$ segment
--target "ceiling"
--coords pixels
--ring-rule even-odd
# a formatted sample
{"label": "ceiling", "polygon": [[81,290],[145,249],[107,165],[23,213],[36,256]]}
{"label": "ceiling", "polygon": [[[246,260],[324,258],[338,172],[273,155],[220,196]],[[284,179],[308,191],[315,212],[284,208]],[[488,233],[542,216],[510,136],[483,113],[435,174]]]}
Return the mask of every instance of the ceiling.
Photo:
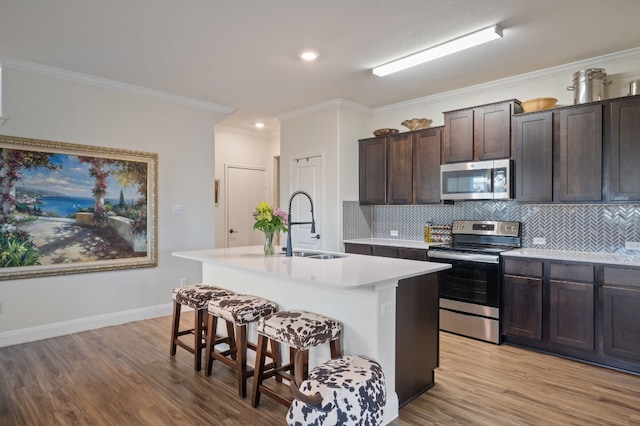
{"label": "ceiling", "polygon": [[[640,46],[638,23],[640,0],[443,0],[269,0],[55,0],[0,0],[0,56],[41,64],[204,101],[238,110],[225,123],[250,129],[257,119],[266,121],[265,133],[278,128],[277,116],[336,98],[374,108],[632,48]],[[372,75],[372,67],[497,23],[504,29],[504,38],[384,78]],[[312,48],[321,54],[315,63],[305,63],[296,56],[304,48]]]}

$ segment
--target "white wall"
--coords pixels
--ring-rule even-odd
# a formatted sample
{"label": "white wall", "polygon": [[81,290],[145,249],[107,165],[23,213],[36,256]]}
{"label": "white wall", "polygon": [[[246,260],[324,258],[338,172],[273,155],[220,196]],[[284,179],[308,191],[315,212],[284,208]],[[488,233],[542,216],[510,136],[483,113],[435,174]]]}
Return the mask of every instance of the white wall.
{"label": "white wall", "polygon": [[[0,281],[0,346],[151,316],[170,313],[171,289],[177,286],[181,277],[186,277],[190,284],[201,280],[201,269],[199,264],[172,257],[172,251],[212,247],[214,239],[213,183],[214,179],[214,125],[229,113],[133,94],[126,90],[115,90],[9,67],[5,62],[3,69],[4,116],[10,118],[0,129],[0,133],[6,135],[158,153],[158,267],[28,279]],[[172,215],[172,205],[183,205],[183,215]]]}
{"label": "white wall", "polygon": [[219,179],[219,203],[215,208],[215,248],[227,247],[226,236],[226,211],[227,207],[225,201],[225,165],[262,167],[268,169],[268,173],[272,178],[269,186],[270,202],[275,204],[277,192],[273,179],[275,175],[274,166],[274,158],[280,154],[279,132],[273,134],[263,135],[258,132],[253,132],[220,124],[215,127],[215,179]]}
{"label": "white wall", "polygon": [[353,196],[357,197],[357,181],[358,147],[357,140],[369,126],[370,110],[345,101],[335,100],[289,116],[281,117],[281,181],[282,203],[285,204],[291,192],[289,175],[291,159],[322,154],[323,161],[322,216],[316,219],[322,237],[320,241],[322,250],[340,251],[342,244],[342,199]]}

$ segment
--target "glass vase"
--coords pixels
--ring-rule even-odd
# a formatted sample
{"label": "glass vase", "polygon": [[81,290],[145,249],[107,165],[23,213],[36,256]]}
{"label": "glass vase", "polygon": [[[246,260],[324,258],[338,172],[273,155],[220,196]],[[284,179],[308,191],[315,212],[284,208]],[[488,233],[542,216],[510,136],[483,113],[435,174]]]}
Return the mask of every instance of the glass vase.
{"label": "glass vase", "polygon": [[264,253],[265,256],[273,256],[274,254],[274,233],[272,232],[265,232]]}

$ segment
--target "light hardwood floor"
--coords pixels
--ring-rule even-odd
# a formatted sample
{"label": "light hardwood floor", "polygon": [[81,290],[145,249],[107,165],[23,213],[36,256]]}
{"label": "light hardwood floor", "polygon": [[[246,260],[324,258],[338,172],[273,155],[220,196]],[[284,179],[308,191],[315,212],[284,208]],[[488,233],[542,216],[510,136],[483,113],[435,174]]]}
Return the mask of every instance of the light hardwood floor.
{"label": "light hardwood floor", "polygon": [[[250,398],[242,400],[237,397],[234,374],[225,366],[216,362],[211,378],[192,369],[192,356],[180,348],[175,358],[168,356],[170,317],[162,317],[0,349],[0,425],[284,425],[285,408],[265,397],[257,410],[250,407]],[[441,366],[436,372],[436,386],[403,408],[392,426],[468,424],[475,425],[640,425],[640,377],[504,345],[499,346],[441,333]]]}

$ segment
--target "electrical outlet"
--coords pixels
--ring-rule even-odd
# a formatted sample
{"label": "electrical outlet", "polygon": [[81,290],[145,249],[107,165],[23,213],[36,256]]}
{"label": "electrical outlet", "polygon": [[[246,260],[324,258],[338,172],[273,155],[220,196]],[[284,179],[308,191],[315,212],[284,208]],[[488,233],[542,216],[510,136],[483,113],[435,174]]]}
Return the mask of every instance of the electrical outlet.
{"label": "electrical outlet", "polygon": [[175,215],[181,215],[183,214],[183,210],[182,205],[173,205],[172,208],[172,214]]}
{"label": "electrical outlet", "polygon": [[533,242],[534,245],[545,245],[546,243],[546,238],[536,237],[534,237]]}
{"label": "electrical outlet", "polygon": [[391,302],[385,302],[387,303],[383,303],[380,305],[381,311],[381,316],[388,314],[393,312],[393,306]]}
{"label": "electrical outlet", "polygon": [[397,237],[398,235],[398,231],[396,230],[391,230],[390,232],[390,236],[394,236]]}
{"label": "electrical outlet", "polygon": [[181,278],[180,281],[180,287],[185,287],[187,283],[187,279],[185,278]]}
{"label": "electrical outlet", "polygon": [[632,241],[626,241],[625,244],[625,249],[628,250],[640,250],[640,242]]}

